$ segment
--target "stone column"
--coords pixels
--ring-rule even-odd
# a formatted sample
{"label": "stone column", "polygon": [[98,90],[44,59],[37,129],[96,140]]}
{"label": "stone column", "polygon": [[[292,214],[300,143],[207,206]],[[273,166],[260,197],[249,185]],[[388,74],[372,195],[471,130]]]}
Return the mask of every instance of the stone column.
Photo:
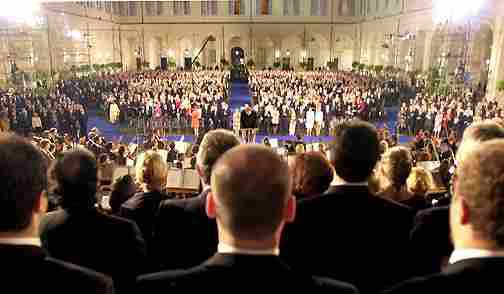
{"label": "stone column", "polygon": [[[490,72],[488,84],[487,95],[488,98],[492,99],[498,95],[496,87],[499,80],[504,80],[504,18],[501,18],[496,21],[496,24],[493,29],[493,43],[490,62]],[[504,102],[504,101],[499,101],[500,103]]]}
{"label": "stone column", "polygon": [[432,49],[432,44],[434,35],[434,31],[430,30],[426,32],[425,31],[424,46],[424,53],[422,57],[422,70],[425,71],[429,70],[431,66],[431,62],[433,54]]}

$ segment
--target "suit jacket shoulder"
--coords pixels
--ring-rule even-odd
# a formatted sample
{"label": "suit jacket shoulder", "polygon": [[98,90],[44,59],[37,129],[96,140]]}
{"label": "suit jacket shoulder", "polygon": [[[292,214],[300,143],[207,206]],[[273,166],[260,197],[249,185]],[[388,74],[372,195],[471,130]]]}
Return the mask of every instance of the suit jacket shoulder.
{"label": "suit jacket shoulder", "polygon": [[[114,293],[114,285],[111,278],[103,274],[69,263],[52,258],[47,258],[48,267],[53,269],[49,270],[54,273],[54,276],[64,280],[76,282],[73,286],[80,287],[89,288],[90,292],[88,293],[105,293],[110,294]],[[82,288],[76,292],[82,291],[84,289]],[[87,291],[83,291],[84,294]]]}
{"label": "suit jacket shoulder", "polygon": [[163,289],[176,293],[187,293],[187,291],[220,291],[227,292],[233,289],[247,288],[247,292],[258,291],[262,289],[289,291],[307,291],[307,293],[357,293],[356,288],[349,284],[325,278],[301,275],[291,271],[287,266],[283,265],[277,257],[226,255],[217,254],[208,261],[198,266],[185,270],[167,271],[141,276],[137,280],[138,291],[142,293],[149,293],[156,289]]}
{"label": "suit jacket shoulder", "polygon": [[501,293],[502,273],[504,270],[504,258],[500,257],[492,257],[488,258],[475,258],[463,260],[449,265],[440,273],[411,279],[399,284],[384,292],[388,294],[425,293],[477,293],[482,291],[482,285],[485,285],[484,293]]}
{"label": "suit jacket shoulder", "polygon": [[[114,285],[110,277],[104,275],[89,269],[48,257],[40,247],[27,245],[4,245],[0,244],[0,260],[2,260],[2,286],[5,289],[15,289],[20,293],[36,293],[34,292],[61,294],[72,292],[78,294],[98,293],[101,294],[110,294],[114,293]],[[58,279],[57,283],[51,283],[51,279]]]}

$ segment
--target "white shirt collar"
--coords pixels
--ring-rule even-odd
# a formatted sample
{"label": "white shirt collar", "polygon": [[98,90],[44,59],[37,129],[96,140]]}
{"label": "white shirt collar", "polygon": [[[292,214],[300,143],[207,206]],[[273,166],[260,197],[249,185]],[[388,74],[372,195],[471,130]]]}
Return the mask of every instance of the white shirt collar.
{"label": "white shirt collar", "polygon": [[0,238],[0,244],[7,245],[27,245],[32,246],[41,247],[41,242],[39,238]]}
{"label": "white shirt collar", "polygon": [[254,255],[270,255],[279,256],[280,252],[279,248],[265,249],[249,249],[239,248],[220,242],[218,245],[218,253],[225,254],[233,254]]}
{"label": "white shirt collar", "polygon": [[450,265],[460,261],[468,259],[479,258],[502,257],[504,257],[504,251],[496,251],[480,249],[473,249],[470,248],[466,249],[456,249],[451,255],[449,261]]}
{"label": "white shirt collar", "polygon": [[334,186],[368,186],[368,182],[366,181],[360,182],[350,183],[344,180],[337,175],[336,172],[333,172],[333,180],[331,183],[331,187]]}
{"label": "white shirt collar", "polygon": [[334,172],[334,177],[332,182],[331,182],[330,186],[368,186],[368,182],[367,181],[359,182],[352,182],[354,183],[347,182],[341,178],[335,173]]}

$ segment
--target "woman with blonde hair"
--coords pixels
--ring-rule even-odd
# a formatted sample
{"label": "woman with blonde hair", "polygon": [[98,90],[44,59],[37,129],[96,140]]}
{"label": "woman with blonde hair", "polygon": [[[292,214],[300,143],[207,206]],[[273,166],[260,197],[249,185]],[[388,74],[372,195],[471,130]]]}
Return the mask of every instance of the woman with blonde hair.
{"label": "woman with blonde hair", "polygon": [[153,151],[147,151],[144,156],[139,158],[140,161],[136,168],[136,174],[137,180],[143,191],[136,194],[122,205],[120,209],[120,216],[133,220],[139,227],[148,245],[152,239],[152,234],[155,215],[160,203],[166,196],[163,192],[166,186],[168,170],[167,164],[159,154]]}
{"label": "woman with blonde hair", "polygon": [[413,194],[411,198],[404,200],[402,203],[416,210],[420,210],[428,207],[426,198],[429,192],[435,188],[434,180],[432,175],[429,170],[422,167],[414,167],[411,172],[407,180],[407,187],[409,192]]}
{"label": "woman with blonde hair", "polygon": [[407,179],[411,171],[413,162],[410,150],[401,146],[389,148],[383,155],[379,168],[379,172],[381,192],[377,194],[381,197],[392,200],[397,202],[401,202],[414,196],[408,190],[406,184]]}

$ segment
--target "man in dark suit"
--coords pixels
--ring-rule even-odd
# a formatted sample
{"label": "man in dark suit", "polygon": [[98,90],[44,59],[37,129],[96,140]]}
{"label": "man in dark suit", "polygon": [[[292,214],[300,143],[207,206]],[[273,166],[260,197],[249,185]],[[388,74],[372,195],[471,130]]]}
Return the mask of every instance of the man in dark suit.
{"label": "man in dark suit", "polygon": [[55,191],[62,197],[61,202],[62,209],[48,214],[43,220],[41,226],[41,235],[44,247],[51,256],[89,268],[109,275],[113,278],[118,293],[127,293],[138,274],[145,272],[146,253],[144,241],[137,226],[132,221],[103,214],[95,208],[97,180],[97,167],[95,158],[89,151],[80,149],[65,153],[62,159],[56,162],[51,173],[54,175],[57,186]]}
{"label": "man in dark suit", "polygon": [[454,181],[454,192],[450,209],[450,228],[455,250],[450,257],[448,266],[440,273],[407,281],[385,292],[388,293],[477,293],[483,291],[487,293],[502,293],[502,274],[504,267],[504,140],[499,139],[464,148],[465,155],[459,160]]}
{"label": "man in dark suit", "polygon": [[157,293],[222,292],[226,293],[246,288],[247,293],[258,293],[265,290],[272,291],[311,293],[356,293],[355,287],[329,279],[321,279],[297,273],[284,264],[278,256],[280,239],[284,225],[294,219],[296,203],[291,194],[291,181],[287,164],[269,148],[256,145],[247,145],[234,148],[222,155],[214,166],[211,178],[212,191],[207,195],[206,208],[208,216],[216,219],[219,239],[217,254],[203,264],[187,270],[168,271],[142,276],[138,279],[138,293]]}
{"label": "man in dark suit", "polygon": [[246,143],[253,143],[255,130],[253,130],[257,128],[257,115],[256,111],[252,109],[249,105],[245,105],[245,109],[241,112],[240,119],[240,128],[244,134],[242,134],[243,138]]}
{"label": "man in dark suit", "polygon": [[355,284],[363,293],[376,291],[401,280],[409,269],[403,264],[412,217],[408,209],[400,205],[373,195],[369,192],[367,182],[379,158],[379,143],[376,130],[372,125],[359,121],[351,121],[338,126],[330,153],[332,163],[334,167],[336,180],[325,194],[299,202],[298,215],[295,223],[288,228],[284,244],[285,258],[293,267],[320,275],[325,275]]}
{"label": "man in dark suit", "polygon": [[[0,136],[0,184],[2,188],[0,192],[0,251],[2,288],[5,292],[30,293],[77,293],[81,294],[96,293],[108,294],[113,292],[113,283],[110,278],[91,270],[48,257],[42,249],[39,234],[39,224],[47,208],[47,199],[45,193],[47,182],[47,164],[42,154],[31,144],[23,139],[13,136]],[[57,282],[51,282],[56,278]]]}
{"label": "man in dark suit", "polygon": [[213,165],[221,155],[230,149],[240,144],[239,140],[232,132],[225,130],[214,130],[206,133],[198,149],[196,168],[203,186],[203,191],[198,197],[186,199],[168,200],[163,201],[160,205],[154,228],[154,245],[156,249],[156,255],[161,269],[185,268],[197,265],[212,256],[217,248],[217,231],[215,221],[207,218],[205,211],[205,204],[207,195],[210,190],[210,180]]}

